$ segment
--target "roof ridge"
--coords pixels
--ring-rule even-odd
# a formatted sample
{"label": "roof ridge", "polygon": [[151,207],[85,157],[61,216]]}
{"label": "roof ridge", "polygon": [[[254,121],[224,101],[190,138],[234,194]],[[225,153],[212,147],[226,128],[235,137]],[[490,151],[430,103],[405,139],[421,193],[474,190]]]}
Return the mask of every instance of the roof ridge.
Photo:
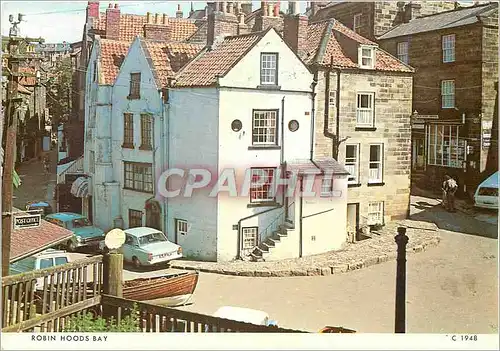
{"label": "roof ridge", "polygon": [[[461,7],[460,7],[453,9],[435,13],[430,14],[416,17],[414,20],[436,16],[453,12],[459,12],[464,10],[473,9],[477,9],[477,8],[489,6],[497,2],[491,2],[484,4],[479,4],[471,6]],[[404,24],[406,23],[401,23]]]}

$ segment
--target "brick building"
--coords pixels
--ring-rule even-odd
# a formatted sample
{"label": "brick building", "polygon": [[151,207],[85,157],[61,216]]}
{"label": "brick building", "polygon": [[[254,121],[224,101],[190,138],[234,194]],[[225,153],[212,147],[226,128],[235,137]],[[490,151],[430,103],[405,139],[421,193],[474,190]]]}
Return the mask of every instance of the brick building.
{"label": "brick building", "polygon": [[364,37],[373,40],[399,24],[407,22],[417,17],[454,9],[457,1],[377,1],[375,2],[332,2],[328,4],[324,2],[316,2],[315,7],[311,7],[310,12],[311,20],[316,21],[334,18]]}
{"label": "brick building", "polygon": [[[422,181],[424,186],[428,186],[429,179],[438,189],[445,172],[457,178],[462,192],[471,195],[480,181],[487,175],[498,169],[498,90],[498,2],[459,9],[419,18],[399,26],[379,37],[381,47],[395,55],[415,68],[413,92],[413,109],[416,113],[413,128],[413,165],[416,182]],[[418,176],[420,169],[422,176]]]}
{"label": "brick building", "polygon": [[413,69],[379,48],[376,43],[359,35],[336,20],[331,19],[309,22],[307,16],[298,15],[296,6],[292,5],[288,15],[284,19],[284,40],[303,58],[315,75],[315,105],[313,114],[315,119],[315,156],[320,157],[333,157],[343,164],[350,173],[348,195],[348,226],[351,233],[356,232],[361,226],[381,224],[393,219],[406,218],[409,208],[410,180],[410,124]]}

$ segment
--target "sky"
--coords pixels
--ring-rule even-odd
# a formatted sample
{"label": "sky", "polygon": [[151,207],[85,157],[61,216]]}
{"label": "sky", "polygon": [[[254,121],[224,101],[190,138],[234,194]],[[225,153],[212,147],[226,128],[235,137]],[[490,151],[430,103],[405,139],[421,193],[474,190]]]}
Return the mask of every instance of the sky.
{"label": "sky", "polygon": [[[1,5],[2,9],[1,14],[1,31],[2,35],[8,35],[10,26],[8,18],[11,13],[17,19],[17,14],[21,13],[25,15],[24,21],[17,26],[21,32],[21,36],[26,36],[36,38],[40,37],[45,38],[45,43],[68,42],[75,42],[81,40],[86,11],[87,1],[2,1]],[[141,14],[145,15],[148,11],[154,13],[165,13],[170,16],[174,16],[177,9],[177,4],[180,4],[186,18],[190,10],[191,1],[107,1],[100,1],[100,10],[104,12],[110,2],[118,3],[121,9],[122,13]],[[193,6],[195,10],[205,8],[207,2],[201,1],[193,1]],[[253,8],[257,9],[260,5],[260,1],[254,1]],[[282,9],[286,6],[283,0]],[[305,7],[305,2],[301,7]]]}

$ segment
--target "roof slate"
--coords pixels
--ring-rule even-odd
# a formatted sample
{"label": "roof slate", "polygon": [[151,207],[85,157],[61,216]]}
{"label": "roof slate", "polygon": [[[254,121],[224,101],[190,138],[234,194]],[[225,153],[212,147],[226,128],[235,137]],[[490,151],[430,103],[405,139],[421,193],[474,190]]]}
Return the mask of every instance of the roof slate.
{"label": "roof slate", "polygon": [[254,33],[243,35],[226,37],[221,43],[211,50],[207,50],[185,67],[176,78],[177,78],[176,86],[180,87],[193,86],[209,86],[217,83],[217,78],[226,74],[239,60],[245,54],[260,40],[267,31]]}
{"label": "roof slate", "polygon": [[105,85],[109,85],[113,84],[119,71],[121,65],[128,51],[130,44],[129,42],[111,40],[107,39],[100,39],[100,46],[101,50],[100,57],[99,82]]}
{"label": "roof slate", "polygon": [[386,39],[414,34],[463,26],[473,24],[479,22],[478,16],[483,15],[498,8],[498,3],[493,3],[491,4],[486,4],[454,10],[417,18],[407,23],[399,25],[381,36],[377,39]]}
{"label": "roof slate", "polygon": [[[57,244],[70,238],[73,236],[73,232],[41,219],[39,227],[20,229],[14,229],[12,233],[10,253],[10,262],[14,261],[34,254],[47,248]],[[15,212],[22,212],[16,209]]]}

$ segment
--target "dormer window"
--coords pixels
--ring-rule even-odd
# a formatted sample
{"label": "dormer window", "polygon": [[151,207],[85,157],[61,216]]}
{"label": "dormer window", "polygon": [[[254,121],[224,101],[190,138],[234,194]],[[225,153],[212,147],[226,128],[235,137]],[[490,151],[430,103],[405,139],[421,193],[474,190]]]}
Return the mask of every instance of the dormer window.
{"label": "dormer window", "polygon": [[261,85],[278,85],[278,53],[261,53],[260,77],[260,81]]}
{"label": "dormer window", "polygon": [[361,46],[359,47],[358,56],[358,60],[360,68],[364,68],[373,69],[375,65],[375,51],[376,51],[375,47],[371,46]]}

